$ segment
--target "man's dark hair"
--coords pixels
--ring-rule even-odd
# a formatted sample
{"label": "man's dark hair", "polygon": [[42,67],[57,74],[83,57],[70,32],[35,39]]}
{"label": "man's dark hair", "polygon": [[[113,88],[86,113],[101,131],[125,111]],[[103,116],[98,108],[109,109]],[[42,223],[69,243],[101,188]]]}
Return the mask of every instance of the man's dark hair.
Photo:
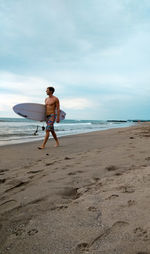
{"label": "man's dark hair", "polygon": [[54,87],[48,87],[49,91],[53,92],[52,93],[52,95],[55,91]]}

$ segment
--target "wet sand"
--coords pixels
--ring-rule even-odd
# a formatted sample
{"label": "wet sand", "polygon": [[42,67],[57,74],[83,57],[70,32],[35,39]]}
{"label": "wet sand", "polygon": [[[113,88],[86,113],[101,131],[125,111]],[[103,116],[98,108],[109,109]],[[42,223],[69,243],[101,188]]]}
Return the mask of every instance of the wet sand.
{"label": "wet sand", "polygon": [[17,254],[102,254],[150,254],[150,248],[150,138],[150,124],[144,123],[132,127],[115,129],[64,137],[60,138],[60,147],[54,149],[54,141],[50,139],[45,150],[38,150],[37,147],[41,142],[34,142],[0,147],[0,254],[6,253]]}

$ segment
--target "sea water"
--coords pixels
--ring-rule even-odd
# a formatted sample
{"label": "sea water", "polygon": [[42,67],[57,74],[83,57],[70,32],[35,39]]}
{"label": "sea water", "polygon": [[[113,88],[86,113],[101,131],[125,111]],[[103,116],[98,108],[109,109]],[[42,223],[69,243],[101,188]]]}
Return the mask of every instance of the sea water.
{"label": "sea water", "polygon": [[[45,133],[42,129],[43,126],[44,128],[47,124],[43,123],[26,119],[22,118],[0,118],[0,146],[5,145],[19,143],[27,142],[36,140],[40,140],[44,138]],[[57,134],[58,137],[77,134],[108,129],[115,128],[124,127],[128,127],[136,124],[131,121],[124,121],[126,122],[118,121],[113,121],[91,120],[71,120],[67,119],[59,123],[55,123],[55,130]]]}

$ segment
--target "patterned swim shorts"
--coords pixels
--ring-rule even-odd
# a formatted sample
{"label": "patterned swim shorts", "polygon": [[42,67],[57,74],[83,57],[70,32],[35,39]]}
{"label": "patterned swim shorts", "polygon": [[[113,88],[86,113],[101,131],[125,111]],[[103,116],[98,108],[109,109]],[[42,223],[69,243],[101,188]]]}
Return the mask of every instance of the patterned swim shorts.
{"label": "patterned swim shorts", "polygon": [[47,116],[46,119],[47,127],[46,125],[46,130],[50,131],[54,131],[54,123],[56,119],[56,114],[51,114]]}

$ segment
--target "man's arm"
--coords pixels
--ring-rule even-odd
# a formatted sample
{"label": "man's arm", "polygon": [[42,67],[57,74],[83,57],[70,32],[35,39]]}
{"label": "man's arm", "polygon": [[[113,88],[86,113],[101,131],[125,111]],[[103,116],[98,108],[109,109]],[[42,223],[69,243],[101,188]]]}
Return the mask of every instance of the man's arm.
{"label": "man's arm", "polygon": [[47,115],[47,111],[46,102],[47,99],[45,99],[45,115]]}
{"label": "man's arm", "polygon": [[60,121],[60,105],[58,97],[56,100],[56,105],[57,113],[57,117],[56,122],[59,123]]}

